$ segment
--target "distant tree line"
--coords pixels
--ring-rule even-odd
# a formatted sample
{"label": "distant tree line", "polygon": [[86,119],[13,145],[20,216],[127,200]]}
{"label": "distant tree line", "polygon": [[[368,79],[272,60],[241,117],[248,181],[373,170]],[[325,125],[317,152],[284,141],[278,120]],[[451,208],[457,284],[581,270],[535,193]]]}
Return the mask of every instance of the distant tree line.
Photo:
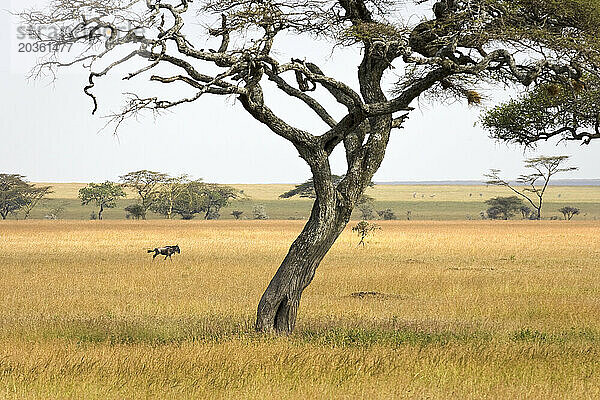
{"label": "distant tree line", "polygon": [[92,203],[99,207],[98,219],[102,219],[102,212],[107,208],[115,207],[117,198],[127,197],[124,189],[129,189],[137,194],[137,202],[125,207],[127,217],[135,219],[146,219],[149,211],[159,214],[168,219],[172,219],[177,215],[186,220],[192,219],[200,214],[206,219],[220,219],[220,210],[228,205],[230,201],[242,197],[241,193],[230,186],[206,183],[200,179],[192,180],[186,175],[174,177],[168,174],[147,170],[139,170],[120,176],[120,182],[116,183],[108,181],[102,184],[96,184],[92,183],[79,191],[79,197],[83,206]]}
{"label": "distant tree line", "polygon": [[[164,173],[147,170],[139,170],[120,176],[119,182],[90,183],[79,190],[78,197],[82,205],[92,205],[96,208],[89,218],[102,220],[104,212],[108,209],[115,208],[118,200],[127,197],[126,189],[134,192],[137,198],[135,203],[125,206],[126,217],[134,219],[146,219],[149,210],[170,219],[177,216],[188,220],[200,215],[205,219],[218,219],[221,215],[221,209],[229,205],[232,200],[246,197],[242,192],[226,185],[206,183],[199,179],[195,180],[186,175],[174,176]],[[21,215],[25,219],[29,218],[32,210],[44,200],[48,194],[53,193],[51,186],[33,185],[22,175],[1,173],[0,178],[0,216],[5,220],[11,215]],[[58,219],[64,210],[64,203],[52,209],[46,217],[52,219]],[[253,211],[255,219],[268,219],[264,205]],[[243,212],[236,209],[232,214],[236,219],[240,219]]]}
{"label": "distant tree line", "polygon": [[[118,182],[91,183],[79,190],[78,196],[82,205],[94,205],[98,210],[92,212],[91,219],[103,219],[104,210],[116,207],[118,199],[127,197],[126,188],[136,194],[136,202],[128,205],[124,208],[127,219],[146,219],[149,211],[163,216],[168,219],[179,217],[187,220],[192,219],[199,215],[208,220],[220,218],[222,209],[230,204],[232,200],[246,198],[244,193],[229,186],[202,182],[202,179],[192,179],[187,175],[174,176],[164,173],[147,170],[139,170],[120,176]],[[484,201],[488,208],[480,213],[483,219],[510,219],[519,214],[522,219],[541,219],[544,196],[552,178],[555,174],[574,171],[578,168],[562,166],[570,156],[542,157],[526,159],[525,165],[534,172],[520,176],[515,185],[500,177],[500,170],[492,170],[487,176],[489,185],[504,186],[516,195],[505,197],[497,197]],[[22,215],[24,219],[28,219],[33,209],[45,200],[47,196],[53,192],[51,186],[39,186],[28,182],[24,176],[17,174],[0,174],[0,215],[4,220],[10,215]],[[358,199],[357,207],[363,220],[394,220],[398,218],[392,209],[375,210],[375,199],[364,194]],[[283,199],[297,196],[307,198],[316,198],[314,183],[311,179],[278,196]],[[566,220],[570,220],[581,212],[578,208],[568,205],[558,210]],[[253,207],[251,218],[260,220],[269,218],[263,204]],[[50,211],[46,218],[57,219],[64,210],[64,203]],[[234,210],[230,214],[236,219],[241,219],[244,211]],[[344,180],[344,176],[333,175],[335,182]],[[412,211],[407,211],[406,220],[412,219]]]}

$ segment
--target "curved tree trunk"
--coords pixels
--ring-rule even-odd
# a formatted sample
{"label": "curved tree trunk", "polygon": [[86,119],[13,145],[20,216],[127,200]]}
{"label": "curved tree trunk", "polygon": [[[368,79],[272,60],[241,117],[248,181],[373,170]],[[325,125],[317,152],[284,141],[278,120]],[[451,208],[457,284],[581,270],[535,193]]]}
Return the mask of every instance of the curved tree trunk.
{"label": "curved tree trunk", "polygon": [[295,325],[299,302],[303,291],[311,282],[320,263],[348,223],[352,211],[352,207],[338,207],[334,199],[325,203],[316,199],[309,220],[301,233],[292,245],[287,255],[261,298],[257,311],[256,330],[262,332],[291,333]]}

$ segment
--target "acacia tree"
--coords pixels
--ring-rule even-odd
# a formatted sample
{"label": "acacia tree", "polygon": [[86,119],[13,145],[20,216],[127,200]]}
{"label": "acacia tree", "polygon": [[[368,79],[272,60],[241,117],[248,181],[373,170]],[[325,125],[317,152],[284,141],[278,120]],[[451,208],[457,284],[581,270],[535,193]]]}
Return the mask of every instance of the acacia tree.
{"label": "acacia tree", "polygon": [[[126,118],[147,110],[155,113],[193,102],[208,94],[234,96],[245,111],[277,135],[289,141],[311,170],[316,196],[308,223],[295,241],[258,304],[256,327],[259,331],[291,332],[295,324],[301,294],[314,278],[317,267],[349,221],[352,210],[382,162],[392,129],[401,128],[417,99],[427,94],[448,99],[465,97],[471,104],[482,101],[477,89],[484,84],[515,85],[522,88],[542,82],[558,80],[580,81],[584,73],[599,64],[597,37],[600,29],[599,6],[596,0],[511,0],[415,0],[420,11],[403,7],[400,1],[384,0],[154,0],[140,1],[52,0],[47,10],[22,13],[25,23],[37,25],[60,23],[64,28],[58,36],[40,39],[55,46],[75,44],[81,52],[54,54],[52,59],[41,61],[34,75],[62,66],[83,65],[91,70],[85,92],[93,102],[93,113],[99,108],[94,89],[100,78],[125,69],[125,81],[145,76],[156,84],[175,85],[191,94],[177,98],[139,93],[130,96],[123,109],[112,116],[117,128]],[[293,54],[284,61],[277,54],[294,53],[294,48],[279,48],[290,35],[336,48],[353,47],[361,50],[357,66],[357,84],[342,82],[310,59],[310,54]],[[288,115],[280,115],[269,106],[276,91],[306,106],[322,123],[323,129],[310,132],[295,126]],[[336,147],[343,146],[348,166],[344,178],[335,185],[329,159]],[[204,37],[190,27],[209,24]],[[330,96],[338,106],[334,107],[324,96]],[[264,91],[269,84],[277,90]],[[384,85],[395,77],[393,86]],[[418,11],[421,17],[411,18]]]}
{"label": "acacia tree", "polygon": [[229,204],[231,199],[239,198],[239,192],[230,186],[203,183],[201,179],[193,181],[188,181],[186,176],[164,185],[152,206],[152,210],[169,218],[174,214],[179,214],[185,219],[192,219],[197,213],[204,213],[204,219],[219,219],[221,208],[225,207]]}
{"label": "acacia tree", "polygon": [[[292,189],[278,196],[283,199],[292,198],[290,197],[298,196],[302,198],[309,198],[313,199],[317,198],[317,194],[315,188],[313,178],[311,178],[306,181],[302,183],[297,185]],[[345,177],[344,175],[337,175],[331,174],[332,185],[337,186]],[[368,186],[372,188],[375,184],[371,181]],[[372,199],[367,196],[363,195],[364,199]]]}
{"label": "acacia tree", "polygon": [[554,156],[548,157],[542,156],[525,160],[525,167],[534,170],[534,172],[520,176],[517,180],[517,184],[524,185],[521,189],[500,177],[500,171],[496,169],[492,169],[489,174],[484,175],[488,180],[486,184],[506,187],[531,204],[536,213],[536,219],[541,219],[541,213],[543,205],[543,199],[551,179],[555,174],[577,170],[577,167],[564,167],[562,166],[571,156]]}
{"label": "acacia tree", "polygon": [[146,170],[137,171],[131,172],[119,177],[123,185],[124,186],[133,189],[138,195],[140,199],[140,205],[143,211],[142,215],[142,219],[146,220],[146,214],[147,212],[157,200],[160,192],[160,187],[169,179],[167,174]]}
{"label": "acacia tree", "polygon": [[492,219],[501,219],[508,220],[518,212],[520,211],[524,216],[524,205],[521,199],[517,196],[512,196],[508,197],[497,197],[486,200],[485,203],[490,206],[486,211],[487,215]]}
{"label": "acacia tree", "polygon": [[25,191],[24,196],[24,204],[22,208],[24,212],[24,219],[28,219],[32,210],[49,194],[53,192],[51,186],[37,186],[29,184],[29,190]]}
{"label": "acacia tree", "polygon": [[8,215],[21,209],[26,203],[25,193],[31,188],[24,179],[24,176],[16,174],[0,174],[0,215],[3,219],[7,219]]}
{"label": "acacia tree", "polygon": [[102,221],[102,214],[105,208],[114,208],[116,205],[116,200],[119,198],[126,197],[126,194],[120,185],[109,181],[100,184],[92,183],[85,187],[79,190],[79,197],[83,205],[93,203],[99,208],[98,219]]}
{"label": "acacia tree", "polygon": [[184,174],[177,177],[172,177],[168,176],[163,179],[158,195],[157,200],[151,207],[152,210],[163,215],[168,219],[173,219],[174,207],[178,197],[182,194],[185,189],[185,183],[189,182],[189,176]]}
{"label": "acacia tree", "polygon": [[558,211],[562,213],[564,217],[565,220],[571,220],[575,215],[579,215],[581,211],[580,209],[572,206],[567,206],[560,208]]}
{"label": "acacia tree", "polygon": [[[306,181],[297,185],[292,189],[279,195],[279,198],[286,199],[298,196],[301,198],[306,198],[313,199],[317,198],[314,182],[312,178],[311,178]],[[372,219],[374,216],[374,203],[375,199],[363,193],[356,202],[356,207],[357,205],[362,215],[361,219],[365,220]],[[333,175],[331,177],[333,185],[337,187],[341,181],[345,178],[345,176]],[[372,188],[376,185],[371,181],[368,186]]]}
{"label": "acacia tree", "polygon": [[28,219],[32,210],[49,194],[52,193],[51,186],[37,186],[26,181],[24,176],[16,174],[0,174],[0,215],[2,219],[6,219],[10,213],[15,213],[21,210],[24,212],[24,219]]}
{"label": "acacia tree", "polygon": [[524,95],[491,109],[482,116],[482,124],[490,133],[493,138],[526,146],[533,146],[539,141],[557,137],[563,140],[580,141],[584,144],[588,144],[595,139],[600,139],[600,80],[597,76],[588,74],[582,83],[572,82],[561,82],[542,84]]}
{"label": "acacia tree", "polygon": [[204,184],[205,210],[205,219],[218,219],[220,216],[220,212],[221,208],[228,206],[231,200],[236,199],[240,196],[239,191],[229,186],[213,184]]}
{"label": "acacia tree", "polygon": [[206,211],[205,184],[201,179],[190,181],[186,178],[179,182],[173,184],[167,192],[162,191],[158,196],[152,207],[153,211],[167,217],[174,214],[178,214],[184,219],[189,220],[194,218],[196,214],[202,213]]}

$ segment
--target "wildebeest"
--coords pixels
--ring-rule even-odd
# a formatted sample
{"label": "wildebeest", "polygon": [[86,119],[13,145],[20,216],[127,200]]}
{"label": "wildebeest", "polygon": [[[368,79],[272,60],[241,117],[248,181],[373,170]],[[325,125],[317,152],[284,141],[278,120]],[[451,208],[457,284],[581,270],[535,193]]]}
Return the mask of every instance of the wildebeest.
{"label": "wildebeest", "polygon": [[158,255],[164,255],[165,257],[165,261],[168,257],[172,262],[171,256],[175,253],[180,253],[180,249],[178,245],[174,245],[176,246],[167,246],[146,251],[149,253],[154,253],[153,257],[153,261]]}

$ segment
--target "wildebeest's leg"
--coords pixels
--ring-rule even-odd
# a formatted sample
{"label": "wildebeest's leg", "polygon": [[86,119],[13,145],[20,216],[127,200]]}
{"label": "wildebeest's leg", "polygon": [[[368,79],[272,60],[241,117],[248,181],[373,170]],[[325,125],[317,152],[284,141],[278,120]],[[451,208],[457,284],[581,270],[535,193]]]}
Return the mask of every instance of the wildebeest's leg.
{"label": "wildebeest's leg", "polygon": [[158,251],[155,251],[155,254],[153,256],[153,262],[154,260],[158,255],[159,254]]}
{"label": "wildebeest's leg", "polygon": [[164,259],[165,260],[170,256],[167,254]]}

